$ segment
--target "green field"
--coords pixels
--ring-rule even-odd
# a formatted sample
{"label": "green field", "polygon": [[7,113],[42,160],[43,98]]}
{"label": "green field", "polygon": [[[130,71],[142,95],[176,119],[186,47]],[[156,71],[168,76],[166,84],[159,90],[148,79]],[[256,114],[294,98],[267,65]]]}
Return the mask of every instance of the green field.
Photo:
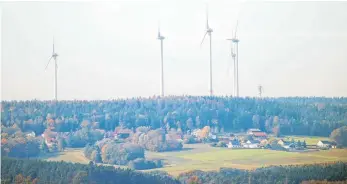
{"label": "green field", "polygon": [[[159,158],[164,160],[165,164],[165,168],[153,169],[156,170],[163,170],[173,175],[177,175],[180,173],[196,169],[203,170],[217,170],[221,167],[229,167],[243,169],[252,169],[264,166],[277,165],[307,164],[340,161],[347,161],[347,149],[334,149],[322,151],[314,151],[298,153],[299,152],[289,152],[277,151],[262,149],[245,149],[233,150],[225,148],[213,148],[206,144],[194,144],[192,145],[184,145],[184,150],[180,151],[166,152],[157,153],[157,152],[146,152],[146,158]],[[51,161],[62,161],[84,163],[86,164],[90,161],[83,156],[83,149],[67,149],[67,150],[56,155],[48,155],[45,159]]]}
{"label": "green field", "polygon": [[317,141],[324,140],[328,141],[331,140],[327,137],[310,136],[298,136],[292,135],[294,136],[285,136],[284,138],[285,140],[289,140],[289,142],[292,138],[296,141],[300,140],[302,142],[305,140],[308,145],[315,145],[319,142]]}
{"label": "green field", "polygon": [[89,162],[89,161],[83,154],[83,149],[81,148],[69,148],[64,151],[65,152],[60,152],[57,154],[48,154],[43,157],[45,160],[50,161],[63,161],[77,163],[88,164]]}
{"label": "green field", "polygon": [[205,148],[205,150],[198,153],[199,148],[195,151],[175,152],[165,153],[163,158],[169,158],[174,155],[182,160],[174,165],[171,165],[157,170],[163,170],[168,172],[173,175],[176,175],[182,172],[196,169],[205,170],[217,170],[221,167],[229,167],[243,169],[254,169],[260,167],[274,165],[286,165],[307,164],[328,162],[341,161],[347,161],[347,149],[335,149],[323,151],[297,152],[289,152],[277,151],[262,149],[245,149],[233,150],[225,148]]}

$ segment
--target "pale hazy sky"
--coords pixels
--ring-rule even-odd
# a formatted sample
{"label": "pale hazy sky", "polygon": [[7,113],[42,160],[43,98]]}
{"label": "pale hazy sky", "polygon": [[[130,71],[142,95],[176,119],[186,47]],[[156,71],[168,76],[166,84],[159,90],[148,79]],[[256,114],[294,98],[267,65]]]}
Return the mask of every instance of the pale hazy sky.
{"label": "pale hazy sky", "polygon": [[[1,91],[3,100],[50,99],[54,98],[54,66],[50,65],[46,72],[45,67],[52,51],[52,37],[55,36],[56,50],[58,54],[59,86],[58,99],[103,99],[158,95],[160,91],[160,42],[156,39],[158,20],[160,20],[162,33],[166,38],[164,42],[165,92],[169,95],[208,95],[209,64],[208,41],[200,49],[200,43],[205,31],[205,1],[190,0],[186,1],[172,1],[78,2],[13,2],[1,3]],[[229,50],[231,45],[225,39],[229,37],[237,19],[239,19],[239,60],[240,92],[241,96],[257,96],[257,87],[260,83],[264,88],[264,96],[347,96],[347,2],[268,2],[250,1],[242,2],[229,0],[209,1],[210,25],[213,29],[213,73],[214,91],[216,95],[232,95],[232,77],[227,75],[228,62],[231,63]]]}

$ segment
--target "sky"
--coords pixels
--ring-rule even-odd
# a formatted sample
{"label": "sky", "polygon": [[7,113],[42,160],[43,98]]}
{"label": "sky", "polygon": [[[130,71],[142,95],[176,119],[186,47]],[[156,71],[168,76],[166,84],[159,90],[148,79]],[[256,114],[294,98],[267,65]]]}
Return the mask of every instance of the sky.
{"label": "sky", "polygon": [[[199,46],[205,31],[206,17],[205,13],[206,1],[194,0],[185,1],[181,0],[151,1],[62,2],[1,2],[1,100],[27,100],[31,99],[48,100],[54,98],[54,66],[52,62],[45,71],[46,65],[52,53],[53,35],[58,56],[58,100],[84,99],[88,100],[121,98],[160,95],[160,43],[157,39],[158,22],[160,22],[161,32],[166,38],[164,42],[164,75],[166,95],[209,95],[209,46],[207,41]],[[209,23],[212,29],[213,89],[215,95],[233,95],[232,63],[230,52],[230,43],[226,39],[230,37],[238,19],[240,96],[257,96],[257,85],[263,85],[263,96],[275,97],[288,96],[347,96],[347,2],[332,2],[310,1],[305,2],[215,0],[208,1]]]}

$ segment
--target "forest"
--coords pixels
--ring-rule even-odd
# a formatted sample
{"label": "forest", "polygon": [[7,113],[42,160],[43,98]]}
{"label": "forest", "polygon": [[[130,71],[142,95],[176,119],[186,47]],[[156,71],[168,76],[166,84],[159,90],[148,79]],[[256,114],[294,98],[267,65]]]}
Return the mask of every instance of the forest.
{"label": "forest", "polygon": [[249,171],[236,169],[226,168],[221,168],[219,172],[215,171],[211,171],[207,172],[197,170],[185,173],[179,175],[178,178],[183,184],[204,184],[227,183],[246,183],[269,184],[279,183],[292,184],[296,184],[310,181],[315,182],[311,180],[322,181],[324,180],[329,181],[347,181],[347,163],[338,162],[333,164],[315,164],[311,165],[289,166],[276,166],[260,168],[255,170]]}
{"label": "forest", "polygon": [[106,131],[113,130],[118,126],[134,129],[141,126],[148,126],[152,129],[163,128],[167,129],[174,128],[186,132],[193,129],[208,126],[217,131],[241,131],[250,128],[259,128],[264,131],[271,133],[276,130],[275,134],[292,135],[329,136],[334,129],[347,125],[347,98],[300,97],[276,98],[246,98],[195,96],[170,96],[166,97],[135,98],[114,100],[94,101],[39,101],[35,100],[29,101],[3,101],[1,104],[1,124],[5,127],[12,127],[15,123],[23,132],[34,131],[36,135],[41,134],[49,127],[53,127],[55,132],[74,132],[79,129],[84,121],[96,122],[95,126]]}
{"label": "forest", "polygon": [[16,183],[45,184],[49,183],[54,184],[63,184],[67,183],[78,184],[98,184],[102,183],[113,184],[139,184],[137,183],[146,184],[177,184],[180,182],[165,174],[159,174],[155,172],[151,173],[146,173],[138,172],[128,169],[115,169],[114,167],[98,166],[91,163],[87,165],[85,164],[75,164],[63,162],[49,162],[37,160],[17,159],[2,157],[1,160],[1,184],[8,184]]}
{"label": "forest", "polygon": [[225,168],[221,168],[220,171],[211,171],[207,172],[201,171],[192,171],[180,174],[176,179],[163,172],[156,171],[143,173],[134,171],[129,169],[116,169],[112,167],[98,166],[92,163],[88,164],[75,164],[63,162],[50,162],[35,160],[17,159],[2,157],[1,163],[2,184],[19,183],[41,184],[50,183],[70,183],[74,184],[87,183],[101,183],[118,184],[127,183],[132,184],[139,183],[144,184],[148,183],[155,184],[163,183],[168,184],[176,184],[180,183],[185,184],[240,183],[256,183],[267,184],[280,183],[295,184],[304,183],[308,184],[319,183],[346,183],[347,177],[347,163],[339,162],[327,164],[319,164],[295,166],[281,166],[265,167],[250,171],[244,170]]}

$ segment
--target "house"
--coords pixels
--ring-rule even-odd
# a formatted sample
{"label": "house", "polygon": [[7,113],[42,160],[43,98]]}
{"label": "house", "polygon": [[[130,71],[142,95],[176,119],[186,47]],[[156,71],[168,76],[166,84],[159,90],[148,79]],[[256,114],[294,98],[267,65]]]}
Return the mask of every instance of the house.
{"label": "house", "polygon": [[213,139],[217,139],[217,135],[213,134],[214,133],[209,133],[209,138]]}
{"label": "house", "polygon": [[260,141],[260,145],[262,146],[266,146],[265,145],[269,144],[269,141],[266,139],[264,139]]}
{"label": "house", "polygon": [[287,143],[281,146],[284,148],[287,149],[294,149],[295,148],[295,144],[293,143]]}
{"label": "house", "polygon": [[336,146],[333,142],[321,140],[317,143],[317,147],[322,148],[336,148]]}
{"label": "house", "polygon": [[227,148],[241,148],[242,147],[240,142],[238,141],[240,140],[235,139],[231,141],[230,141],[227,146],[229,147]]}
{"label": "house", "polygon": [[200,129],[194,129],[191,134],[192,135],[198,137],[201,131]]}
{"label": "house", "polygon": [[129,137],[131,136],[129,135],[133,134],[133,131],[131,129],[116,129],[114,132],[114,137],[120,139],[125,139]]}
{"label": "house", "polygon": [[249,129],[247,132],[248,135],[253,135],[254,132],[261,132],[261,130],[259,129]]}
{"label": "house", "polygon": [[183,135],[181,133],[177,132],[174,133],[166,134],[166,139],[169,140],[174,140],[183,141]]}
{"label": "house", "polygon": [[282,146],[287,145],[289,145],[291,142],[283,140],[284,139],[281,139],[276,143]]}
{"label": "house", "polygon": [[31,131],[32,132],[27,132],[25,133],[27,137],[35,137],[36,136],[35,132]]}
{"label": "house", "polygon": [[223,143],[228,144],[230,142],[230,138],[228,137],[219,137],[218,140],[220,142],[225,142]]}
{"label": "house", "polygon": [[245,148],[259,148],[260,144],[260,141],[256,140],[248,140],[244,145]]}
{"label": "house", "polygon": [[284,148],[286,149],[290,149],[295,148],[295,141],[294,143],[290,141],[286,141],[282,139],[281,139],[276,143],[278,144]]}
{"label": "house", "polygon": [[267,134],[264,132],[258,131],[260,132],[256,131],[258,132],[253,132],[253,136],[256,138],[262,139],[266,139],[267,138]]}

